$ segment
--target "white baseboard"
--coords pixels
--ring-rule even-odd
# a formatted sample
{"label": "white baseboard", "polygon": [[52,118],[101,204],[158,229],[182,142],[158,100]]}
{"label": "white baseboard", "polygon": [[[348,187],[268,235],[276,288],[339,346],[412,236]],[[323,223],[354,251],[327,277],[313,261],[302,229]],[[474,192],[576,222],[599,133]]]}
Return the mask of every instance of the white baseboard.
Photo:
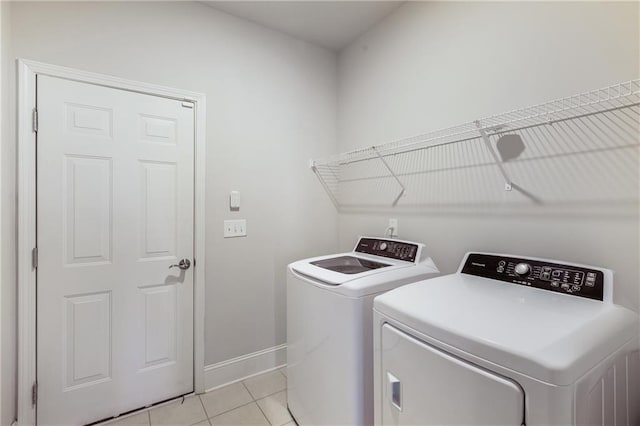
{"label": "white baseboard", "polygon": [[204,370],[205,380],[205,389],[208,391],[266,372],[273,370],[286,365],[286,344],[276,346],[252,353],[214,364],[206,366]]}

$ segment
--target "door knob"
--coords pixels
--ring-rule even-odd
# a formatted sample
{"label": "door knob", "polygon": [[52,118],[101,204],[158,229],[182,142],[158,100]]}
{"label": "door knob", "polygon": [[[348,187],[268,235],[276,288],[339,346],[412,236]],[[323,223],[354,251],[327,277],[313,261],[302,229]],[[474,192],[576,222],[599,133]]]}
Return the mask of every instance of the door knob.
{"label": "door knob", "polygon": [[169,266],[169,269],[176,267],[182,270],[186,270],[190,268],[191,264],[190,260],[188,259],[181,259],[178,264],[174,264]]}

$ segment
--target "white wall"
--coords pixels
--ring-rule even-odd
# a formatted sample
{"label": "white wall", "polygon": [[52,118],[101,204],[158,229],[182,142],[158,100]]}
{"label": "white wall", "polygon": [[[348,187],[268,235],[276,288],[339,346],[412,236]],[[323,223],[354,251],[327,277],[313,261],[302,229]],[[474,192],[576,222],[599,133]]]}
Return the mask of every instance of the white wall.
{"label": "white wall", "polygon": [[[308,167],[309,158],[326,155],[336,150],[336,55],[331,52],[236,18],[198,3],[176,2],[105,2],[43,3],[21,2],[12,4],[11,14],[13,58],[24,58],[204,93],[207,97],[206,257],[206,363],[211,364],[285,343],[285,265],[297,258],[334,251],[337,244],[337,215]],[[247,238],[222,239],[223,220],[227,218],[247,218]],[[239,212],[230,212],[228,207],[229,190],[240,190],[243,204]],[[16,180],[5,174],[7,186],[3,188],[3,200],[11,198]],[[5,288],[15,287],[15,275],[2,276]],[[7,153],[15,150],[12,141],[2,141]],[[4,231],[12,232],[13,220],[6,219]],[[6,249],[11,253],[16,242],[8,237]],[[14,342],[3,341],[3,347],[15,347]]]}
{"label": "white wall", "polygon": [[16,379],[16,323],[15,319],[17,308],[15,280],[15,220],[15,145],[13,141],[13,125],[14,115],[11,107],[14,97],[14,92],[10,80],[13,67],[10,58],[10,14],[11,4],[7,2],[0,2],[0,166],[0,348],[0,425],[9,425],[15,416],[16,397],[15,393]]}
{"label": "white wall", "polygon": [[[441,3],[408,2],[339,55],[339,151],[346,151],[438,129],[491,115],[639,77],[639,56],[638,3],[565,3],[555,2]],[[466,251],[477,250],[534,255],[609,267],[616,271],[616,301],[632,308],[638,308],[639,259],[638,236],[638,150],[633,148],[623,153],[630,158],[617,159],[627,167],[627,180],[622,183],[614,172],[618,163],[598,164],[590,173],[603,173],[597,178],[608,179],[613,184],[592,195],[598,202],[607,198],[606,190],[615,192],[617,184],[625,186],[634,199],[632,206],[610,207],[604,215],[595,203],[560,211],[549,206],[513,211],[498,203],[478,211],[471,208],[454,210],[436,205],[422,211],[381,213],[370,209],[339,215],[340,248],[349,249],[358,234],[383,234],[389,217],[399,217],[400,237],[425,242],[440,269],[447,274],[453,272]],[[452,191],[465,186],[464,176],[453,175],[447,185]],[[532,163],[530,169],[534,179],[544,180],[546,171]],[[554,186],[561,189],[567,182],[555,179]],[[579,162],[581,157],[571,157],[567,161]]]}

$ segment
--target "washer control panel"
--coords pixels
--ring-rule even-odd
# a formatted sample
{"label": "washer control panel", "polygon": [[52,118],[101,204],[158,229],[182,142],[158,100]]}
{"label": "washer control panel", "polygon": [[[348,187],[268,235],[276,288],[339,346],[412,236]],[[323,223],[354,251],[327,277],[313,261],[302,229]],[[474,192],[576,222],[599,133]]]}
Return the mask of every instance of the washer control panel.
{"label": "washer control panel", "polygon": [[541,289],[575,296],[588,298],[602,301],[604,296],[604,274],[599,270],[538,260],[477,253],[470,253],[462,269],[463,273]]}
{"label": "washer control panel", "polygon": [[415,262],[418,251],[418,245],[410,243],[398,241],[372,238],[361,238],[356,247],[355,251],[358,252],[384,257],[411,262]]}

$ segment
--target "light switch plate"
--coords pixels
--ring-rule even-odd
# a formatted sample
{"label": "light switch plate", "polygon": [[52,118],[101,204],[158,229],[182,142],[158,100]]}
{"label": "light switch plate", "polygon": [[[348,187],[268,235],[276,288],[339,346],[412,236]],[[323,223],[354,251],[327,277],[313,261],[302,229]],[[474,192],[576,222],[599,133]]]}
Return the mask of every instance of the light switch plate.
{"label": "light switch plate", "polygon": [[247,235],[246,227],[247,221],[244,219],[239,219],[237,220],[224,220],[224,238],[229,238],[242,237]]}

